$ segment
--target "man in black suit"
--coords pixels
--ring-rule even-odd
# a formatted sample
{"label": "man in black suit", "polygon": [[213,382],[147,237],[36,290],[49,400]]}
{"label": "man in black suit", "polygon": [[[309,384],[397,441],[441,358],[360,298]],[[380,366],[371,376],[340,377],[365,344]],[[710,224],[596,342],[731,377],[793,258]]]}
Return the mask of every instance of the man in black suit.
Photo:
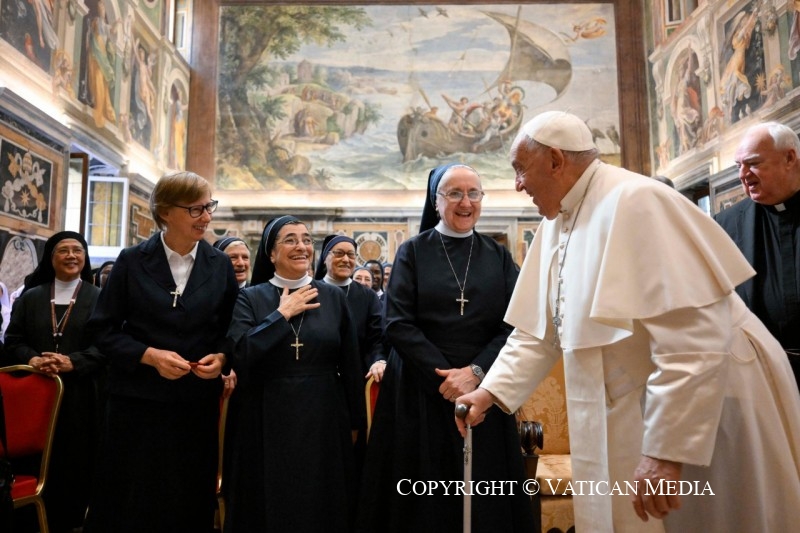
{"label": "man in black suit", "polygon": [[800,354],[800,328],[800,224],[800,139],[792,129],[775,121],[756,125],[747,130],[736,151],[735,158],[743,188],[749,198],[742,201],[716,215],[716,220],[728,233],[757,272],[756,276],[738,286],[736,290],[751,310],[758,316],[787,352],[796,378],[800,384]]}

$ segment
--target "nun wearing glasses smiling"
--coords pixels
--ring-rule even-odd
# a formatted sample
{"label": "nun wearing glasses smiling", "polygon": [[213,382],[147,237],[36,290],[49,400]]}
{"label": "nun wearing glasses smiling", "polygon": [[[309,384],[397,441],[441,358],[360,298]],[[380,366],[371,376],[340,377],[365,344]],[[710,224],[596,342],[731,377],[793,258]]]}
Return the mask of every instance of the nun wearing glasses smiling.
{"label": "nun wearing glasses smiling", "polygon": [[[429,173],[428,190],[420,224],[420,233],[399,245],[387,291],[385,314],[385,335],[391,348],[371,428],[359,503],[357,532],[418,532],[454,533],[462,531],[462,500],[441,488],[422,496],[404,495],[403,480],[463,481],[463,439],[452,426],[455,400],[477,388],[512,330],[502,321],[518,275],[509,251],[492,239],[475,231],[480,215],[484,194],[478,172],[464,164],[447,164],[434,169]],[[495,408],[485,419],[492,422],[481,433],[475,432],[473,481],[499,480],[516,481],[520,487],[525,475],[514,417]],[[472,532],[517,532],[534,530],[534,521],[528,497],[519,490],[512,495],[472,496]]]}
{"label": "nun wearing glasses smiling", "polygon": [[179,172],[164,176],[156,183],[149,202],[152,215],[160,231],[144,242],[122,251],[102,292],[88,327],[97,333],[96,342],[109,361],[109,389],[99,479],[87,516],[84,532],[207,532],[213,524],[216,486],[219,411],[222,382],[218,377],[226,363],[226,334],[239,289],[229,257],[203,240],[216,205],[207,180],[191,172]]}
{"label": "nun wearing glasses smiling", "polygon": [[293,216],[280,216],[267,223],[257,252],[250,286],[239,294],[228,335],[234,347],[232,365],[238,377],[236,412],[228,414],[234,438],[225,445],[232,448],[230,468],[226,468],[223,490],[226,501],[225,533],[245,533],[266,531],[329,532],[351,532],[355,499],[354,432],[364,424],[363,380],[355,326],[348,309],[345,292],[336,286],[311,279],[308,273],[315,247],[306,225]]}

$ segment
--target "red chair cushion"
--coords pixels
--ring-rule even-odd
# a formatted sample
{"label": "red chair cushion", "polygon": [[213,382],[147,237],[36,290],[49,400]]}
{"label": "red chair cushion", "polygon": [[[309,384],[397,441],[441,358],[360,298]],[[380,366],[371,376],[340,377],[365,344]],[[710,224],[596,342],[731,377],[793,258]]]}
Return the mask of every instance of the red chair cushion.
{"label": "red chair cushion", "polygon": [[37,477],[28,475],[17,475],[13,484],[11,493],[13,501],[23,497],[30,496],[35,494],[38,483]]}

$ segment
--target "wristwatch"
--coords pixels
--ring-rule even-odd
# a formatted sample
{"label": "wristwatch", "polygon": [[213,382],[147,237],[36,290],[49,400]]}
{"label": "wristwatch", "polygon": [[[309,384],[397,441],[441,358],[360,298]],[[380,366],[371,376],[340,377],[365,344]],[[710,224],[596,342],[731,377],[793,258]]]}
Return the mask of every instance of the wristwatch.
{"label": "wristwatch", "polygon": [[482,382],[485,377],[485,374],[481,367],[476,364],[470,364],[470,367],[474,375],[479,379],[479,383]]}

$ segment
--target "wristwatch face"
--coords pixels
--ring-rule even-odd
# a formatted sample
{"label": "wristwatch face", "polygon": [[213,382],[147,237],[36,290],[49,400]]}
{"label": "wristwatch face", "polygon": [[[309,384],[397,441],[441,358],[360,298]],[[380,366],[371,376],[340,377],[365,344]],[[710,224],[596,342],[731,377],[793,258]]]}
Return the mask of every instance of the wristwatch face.
{"label": "wristwatch face", "polygon": [[485,374],[481,368],[477,365],[473,364],[471,365],[470,365],[474,375],[476,376],[482,381],[485,376]]}

